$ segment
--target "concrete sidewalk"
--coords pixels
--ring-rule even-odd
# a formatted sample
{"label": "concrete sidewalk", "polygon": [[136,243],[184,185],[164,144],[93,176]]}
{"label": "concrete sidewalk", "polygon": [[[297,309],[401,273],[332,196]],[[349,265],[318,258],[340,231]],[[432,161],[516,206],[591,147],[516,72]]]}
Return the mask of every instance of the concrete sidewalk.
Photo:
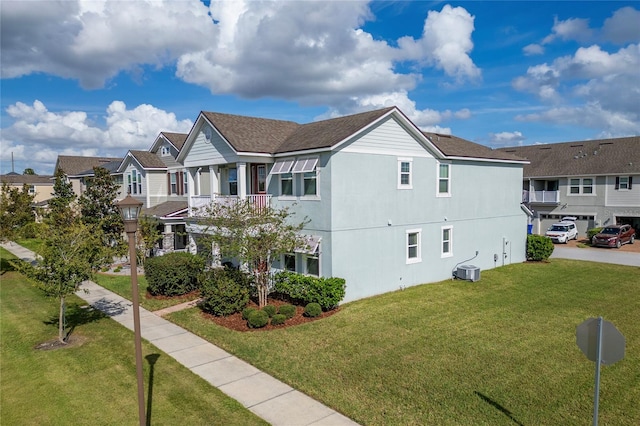
{"label": "concrete sidewalk", "polygon": [[[292,426],[312,425],[317,426],[328,425],[358,425],[355,422],[239,359],[201,338],[147,310],[140,307],[141,333],[142,337],[217,388],[240,403],[254,413],[273,425]],[[132,331],[133,329],[133,311],[131,302],[91,281],[85,281],[76,295]],[[34,253],[14,243],[3,244],[1,246],[25,261],[33,261],[35,257]]]}

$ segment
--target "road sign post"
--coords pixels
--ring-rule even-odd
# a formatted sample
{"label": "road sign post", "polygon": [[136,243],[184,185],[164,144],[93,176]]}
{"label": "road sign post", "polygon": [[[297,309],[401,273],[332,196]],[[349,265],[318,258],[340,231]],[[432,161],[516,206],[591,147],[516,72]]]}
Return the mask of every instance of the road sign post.
{"label": "road sign post", "polygon": [[616,328],[613,324],[600,317],[588,319],[579,325],[576,330],[576,343],[589,360],[594,361],[596,365],[595,374],[594,406],[593,423],[594,426],[598,426],[599,393],[600,381],[600,372],[601,364],[606,365],[610,365],[624,358],[625,342],[625,338]]}

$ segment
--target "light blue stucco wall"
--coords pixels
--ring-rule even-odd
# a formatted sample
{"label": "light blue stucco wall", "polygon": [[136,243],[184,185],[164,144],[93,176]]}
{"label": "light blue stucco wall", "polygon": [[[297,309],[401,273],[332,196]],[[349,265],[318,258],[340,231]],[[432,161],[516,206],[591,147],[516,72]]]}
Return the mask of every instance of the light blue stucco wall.
{"label": "light blue stucco wall", "polygon": [[[311,220],[305,231],[310,234],[322,237],[321,250],[321,275],[344,277],[347,282],[346,302],[414,285],[448,279],[457,264],[478,255],[466,264],[473,264],[482,270],[525,260],[527,218],[520,207],[522,174],[522,165],[460,160],[451,161],[451,197],[436,197],[438,161],[430,150],[411,137],[400,127],[390,121],[347,144],[341,150],[321,155],[319,165],[319,200],[284,200],[274,197],[274,205],[290,205],[299,220],[305,216]],[[407,230],[421,229],[422,262],[406,264]],[[398,158],[412,159],[412,189],[398,189]],[[441,257],[441,235],[443,226],[453,226],[453,256]],[[277,179],[271,179],[270,192],[277,194]],[[391,138],[395,141],[393,150],[382,144]]]}

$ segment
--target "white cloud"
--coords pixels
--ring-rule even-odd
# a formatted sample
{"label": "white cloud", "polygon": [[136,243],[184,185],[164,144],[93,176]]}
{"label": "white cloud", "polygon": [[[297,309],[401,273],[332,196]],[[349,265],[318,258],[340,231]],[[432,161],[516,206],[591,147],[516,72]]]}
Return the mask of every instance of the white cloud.
{"label": "white cloud", "polygon": [[523,49],[524,54],[528,56],[536,55],[540,55],[544,53],[544,48],[542,45],[538,44],[530,44],[526,46]]}
{"label": "white cloud", "polygon": [[508,132],[490,133],[489,136],[490,145],[493,147],[509,146],[522,145],[523,141],[526,139],[520,131],[515,131],[513,132]]}
{"label": "white cloud", "polygon": [[[416,87],[420,80],[422,67],[435,67],[457,82],[479,78],[481,74],[469,55],[473,47],[474,18],[464,8],[445,5],[440,12],[431,10],[425,19],[422,39],[401,38],[396,46],[378,39],[362,29],[364,23],[375,19],[366,1],[265,1],[213,1],[208,8],[199,0],[142,0],[136,1],[70,0],[62,2],[28,2],[4,1],[0,25],[3,59],[0,67],[2,78],[13,78],[40,72],[79,80],[83,88],[98,88],[123,71],[130,72],[135,79],[148,66],[159,68],[175,65],[177,78],[208,88],[214,94],[230,94],[251,99],[269,97],[295,101],[305,105],[328,105],[339,109],[345,98],[356,99],[395,92],[402,96]],[[400,63],[410,71],[397,71]]]}
{"label": "white cloud", "polygon": [[631,7],[623,7],[615,12],[611,17],[605,20],[602,30],[604,38],[615,43],[640,42],[640,11],[637,10]]}
{"label": "white cloud", "polygon": [[14,124],[2,129],[2,153],[3,171],[5,173],[7,157],[13,151],[15,160],[28,162],[32,168],[40,167],[50,174],[58,154],[65,155],[95,155],[122,156],[129,149],[148,149],[160,131],[182,132],[187,133],[193,124],[188,120],[178,121],[173,113],[169,113],[149,105],[141,105],[129,110],[122,101],[114,101],[107,108],[103,126],[90,120],[85,112],[79,111],[50,112],[41,101],[37,100],[30,105],[19,102],[9,106],[6,111]]}
{"label": "white cloud", "polygon": [[475,65],[469,55],[473,47],[471,35],[474,30],[474,23],[475,17],[469,14],[464,8],[445,5],[441,12],[430,11],[424,25],[422,38],[417,41],[410,37],[404,37],[398,40],[398,44],[402,50],[408,54],[407,58],[423,61],[445,71],[447,75],[455,77],[460,81],[466,79],[474,80],[481,76],[481,71]]}
{"label": "white cloud", "polygon": [[591,39],[593,35],[593,31],[589,27],[589,19],[572,18],[562,21],[558,20],[558,18],[554,16],[554,24],[552,28],[552,33],[543,39],[542,44],[547,44],[559,38],[565,41],[570,40],[583,41],[587,41]]}

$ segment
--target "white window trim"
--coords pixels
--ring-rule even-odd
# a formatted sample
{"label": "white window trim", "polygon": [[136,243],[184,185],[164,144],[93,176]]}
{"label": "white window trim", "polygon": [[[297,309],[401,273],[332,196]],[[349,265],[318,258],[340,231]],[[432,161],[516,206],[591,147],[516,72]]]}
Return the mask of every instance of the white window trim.
{"label": "white window trim", "polygon": [[[314,169],[306,173],[314,172],[316,176],[315,178],[316,182],[316,194],[310,195],[306,195],[302,192],[304,192],[304,173],[298,173],[299,179],[296,179],[296,173],[294,173],[294,182],[299,180],[300,188],[300,200],[320,200],[320,174],[318,169],[314,167]],[[296,183],[294,183],[294,194],[296,194]]]}
{"label": "white window trim", "polygon": [[[569,177],[567,183],[567,196],[596,196],[596,181],[595,177],[578,178],[574,177],[573,178]],[[593,192],[589,193],[584,193],[584,186],[585,188],[584,181],[586,179],[590,179],[592,182],[591,187]],[[576,179],[579,180],[578,188],[580,192],[576,193],[571,193],[572,186],[571,181]]]}
{"label": "white window trim", "polygon": [[[622,191],[629,191],[629,176],[618,176],[619,181],[618,188],[617,190]],[[622,179],[626,179],[626,186],[624,189],[622,186]],[[614,179],[614,186],[615,184],[615,177]]]}
{"label": "white window trim", "polygon": [[292,177],[291,179],[292,183],[292,194],[282,194],[282,177],[284,173],[280,174],[278,174],[278,198],[282,200],[294,200],[296,199],[297,187],[296,180],[297,182],[296,175],[291,173]]}
{"label": "white window trim", "polygon": [[[321,248],[321,244],[318,240],[314,253],[302,253],[302,259],[304,274],[307,275],[321,277],[322,275],[322,261]],[[317,275],[309,273],[307,263],[308,258],[312,258],[317,256],[318,264],[318,273]],[[297,261],[297,256],[296,259]]]}
{"label": "white window trim", "polygon": [[[436,197],[451,197],[452,168],[451,163],[436,161]],[[440,165],[448,165],[448,175],[447,179],[448,183],[447,188],[447,193],[440,193],[440,185],[439,185],[441,177],[440,176]]]}
{"label": "white window trim", "polygon": [[[406,230],[404,242],[404,248],[405,252],[406,264],[411,264],[418,263],[422,262],[421,252],[421,248],[422,230],[420,229],[410,229]],[[409,258],[409,235],[417,232],[417,257],[413,258]]]}
{"label": "white window trim", "polygon": [[[413,158],[398,158],[397,161],[398,166],[397,189],[412,189],[413,178],[412,173],[413,175]],[[402,163],[409,163],[409,173],[408,171],[409,179],[409,184],[402,184]]]}
{"label": "white window trim", "polygon": [[[453,226],[442,226],[441,229],[441,242],[440,244],[441,258],[452,257],[453,255]],[[449,250],[448,252],[444,252],[444,231],[448,229],[449,231]]]}
{"label": "white window trim", "polygon": [[[282,254],[281,257],[280,261],[281,265],[281,270],[286,271],[293,272],[297,272],[298,268],[298,257],[296,253],[294,252],[295,253],[290,253]],[[286,269],[286,264],[285,259],[286,255],[293,256],[294,260],[294,270],[292,271]]]}
{"label": "white window trim", "polygon": [[161,156],[166,157],[171,155],[171,152],[169,147],[165,145],[164,144],[161,148]]}

